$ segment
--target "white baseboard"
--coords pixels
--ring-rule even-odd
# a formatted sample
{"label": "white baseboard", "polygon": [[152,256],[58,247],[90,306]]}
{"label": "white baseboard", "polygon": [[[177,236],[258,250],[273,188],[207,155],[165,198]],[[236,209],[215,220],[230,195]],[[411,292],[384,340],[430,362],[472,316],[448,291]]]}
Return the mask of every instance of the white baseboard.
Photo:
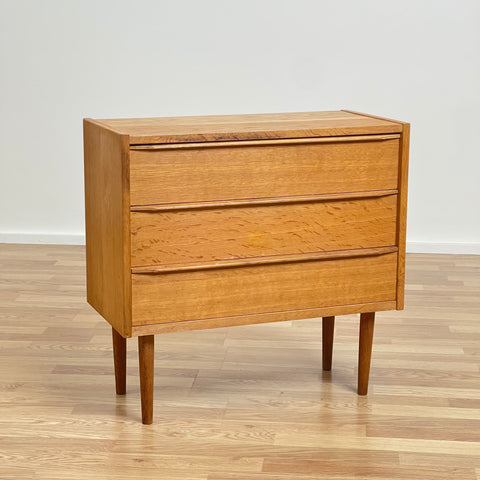
{"label": "white baseboard", "polygon": [[[36,244],[77,245],[85,245],[85,234],[48,234],[26,233],[0,233],[0,243]],[[407,253],[426,253],[449,254],[471,254],[480,255],[480,243],[449,243],[427,242],[407,242]]]}
{"label": "white baseboard", "polygon": [[407,242],[406,249],[408,253],[425,253],[448,254],[469,254],[480,255],[480,243],[447,243],[425,242]]}
{"label": "white baseboard", "polygon": [[51,234],[29,233],[4,233],[0,232],[0,243],[27,244],[43,244],[66,245],[85,245],[85,234]]}

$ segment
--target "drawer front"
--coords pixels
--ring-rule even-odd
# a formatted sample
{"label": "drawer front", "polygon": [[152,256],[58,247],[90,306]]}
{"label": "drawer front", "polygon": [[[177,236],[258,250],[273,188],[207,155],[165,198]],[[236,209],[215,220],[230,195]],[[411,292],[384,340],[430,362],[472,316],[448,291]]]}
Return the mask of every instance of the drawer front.
{"label": "drawer front", "polygon": [[385,140],[365,141],[347,141],[328,143],[274,144],[242,146],[207,146],[167,148],[158,150],[138,150],[134,148],[130,151],[130,184],[132,205],[141,205],[186,202],[193,202],[319,194],[326,193],[397,189],[399,146],[399,138]]}
{"label": "drawer front", "polygon": [[132,266],[188,264],[240,258],[295,254],[323,251],[353,249],[395,245],[397,195],[358,199],[239,207],[178,210],[158,212],[131,212],[131,244]]}
{"label": "drawer front", "polygon": [[396,283],[397,253],[376,256],[300,262],[171,273],[132,275],[132,325],[144,325],[201,319],[297,310],[324,307],[396,300]]}

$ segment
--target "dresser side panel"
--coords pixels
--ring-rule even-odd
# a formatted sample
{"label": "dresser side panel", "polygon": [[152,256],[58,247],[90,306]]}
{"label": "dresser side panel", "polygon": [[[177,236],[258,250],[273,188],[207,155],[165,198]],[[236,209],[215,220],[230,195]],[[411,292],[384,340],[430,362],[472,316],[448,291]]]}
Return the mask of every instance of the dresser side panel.
{"label": "dresser side panel", "polygon": [[86,240],[87,290],[87,300],[122,336],[131,336],[131,329],[128,313],[128,287],[130,280],[128,273],[130,265],[126,265],[126,259],[130,256],[125,241],[129,238],[128,217],[124,206],[129,203],[127,178],[126,177],[128,157],[128,137],[121,136],[85,119],[84,124],[85,209]]}
{"label": "dresser side panel", "polygon": [[405,268],[406,246],[407,210],[408,182],[409,147],[410,131],[410,124],[404,122],[400,146],[399,162],[398,187],[397,224],[397,243],[398,249],[397,282],[397,310],[402,310],[404,307]]}

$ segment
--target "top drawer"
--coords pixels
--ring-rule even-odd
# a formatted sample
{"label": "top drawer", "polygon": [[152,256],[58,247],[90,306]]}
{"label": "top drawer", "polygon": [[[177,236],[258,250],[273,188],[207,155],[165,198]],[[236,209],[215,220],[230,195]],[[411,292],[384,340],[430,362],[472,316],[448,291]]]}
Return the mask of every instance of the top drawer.
{"label": "top drawer", "polygon": [[226,143],[182,144],[168,145],[132,146],[130,153],[130,188],[132,205],[142,205],[168,203],[213,201],[301,195],[312,195],[326,193],[397,189],[399,146],[399,135],[352,137],[335,137],[324,139],[309,139]]}

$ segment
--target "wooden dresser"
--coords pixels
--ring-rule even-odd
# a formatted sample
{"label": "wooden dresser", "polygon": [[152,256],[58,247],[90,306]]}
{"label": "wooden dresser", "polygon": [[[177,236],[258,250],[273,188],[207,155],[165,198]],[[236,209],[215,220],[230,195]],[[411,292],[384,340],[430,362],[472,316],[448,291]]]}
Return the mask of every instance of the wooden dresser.
{"label": "wooden dresser", "polygon": [[323,369],[330,370],[335,315],[360,313],[358,394],[367,394],[375,311],[403,309],[409,124],[349,111],[301,113],[100,120],[84,119],[85,185],[88,301],[112,326],[117,394],[126,393],[126,338],[138,335],[143,424],[153,422],[153,379],[154,335],[159,333],[317,317],[323,317]]}

